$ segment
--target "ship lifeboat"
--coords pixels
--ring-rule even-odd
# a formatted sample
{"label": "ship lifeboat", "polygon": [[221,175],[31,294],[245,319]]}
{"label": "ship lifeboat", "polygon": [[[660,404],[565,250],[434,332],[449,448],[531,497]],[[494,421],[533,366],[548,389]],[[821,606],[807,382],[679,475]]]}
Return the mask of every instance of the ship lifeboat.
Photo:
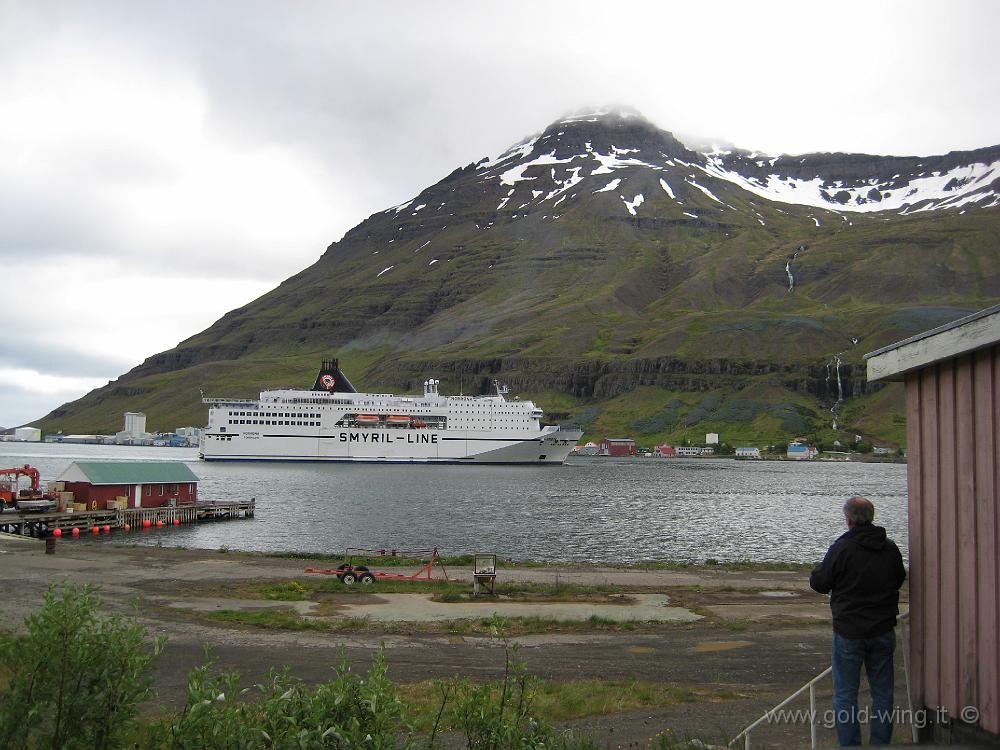
{"label": "ship lifeboat", "polygon": [[428,426],[426,422],[418,419],[412,419],[411,424],[412,428],[425,428]]}
{"label": "ship lifeboat", "polygon": [[410,416],[400,415],[389,415],[386,421],[389,426],[406,427],[410,426],[411,420]]}
{"label": "ship lifeboat", "polygon": [[379,424],[380,420],[377,415],[359,415],[355,418],[355,422],[359,425],[364,426],[375,426]]}

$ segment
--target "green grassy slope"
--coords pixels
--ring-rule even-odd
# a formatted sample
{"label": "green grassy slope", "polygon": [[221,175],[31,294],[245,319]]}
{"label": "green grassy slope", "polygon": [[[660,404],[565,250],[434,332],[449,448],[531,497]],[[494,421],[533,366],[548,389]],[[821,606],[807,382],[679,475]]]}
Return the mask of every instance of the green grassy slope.
{"label": "green grassy slope", "polygon": [[[443,392],[482,392],[497,375],[523,397],[536,396],[554,420],[580,420],[591,438],[618,433],[652,441],[700,440],[711,430],[731,442],[776,442],[802,433],[831,439],[852,429],[894,445],[905,440],[898,389],[872,389],[865,383],[862,354],[1000,301],[1000,209],[893,214],[849,214],[768,202],[729,183],[704,179],[719,201],[674,180],[679,205],[659,186],[656,172],[633,174],[630,190],[647,196],[636,217],[624,211],[620,194],[579,190],[557,207],[496,209],[506,192],[466,168],[427,190],[419,201],[443,209],[376,213],[329,248],[315,264],[167,352],[156,355],[118,380],[52,412],[38,423],[45,431],[117,431],[124,410],[144,410],[152,430],[205,422],[199,394],[254,397],[261,388],[285,385],[309,386],[320,359],[336,355],[358,388],[415,390],[426,377],[440,377]],[[837,387],[827,368],[839,355],[847,401],[840,409],[841,433],[830,432]],[[796,285],[791,291],[785,265],[790,261]]]}

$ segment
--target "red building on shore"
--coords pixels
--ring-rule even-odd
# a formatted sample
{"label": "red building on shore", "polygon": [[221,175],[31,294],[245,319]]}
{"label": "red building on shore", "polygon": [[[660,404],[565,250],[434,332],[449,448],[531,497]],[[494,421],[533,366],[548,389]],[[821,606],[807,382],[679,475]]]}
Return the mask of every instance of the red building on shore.
{"label": "red building on shore", "polygon": [[87,510],[102,510],[115,507],[115,501],[124,496],[127,508],[173,506],[197,503],[197,484],[199,479],[185,464],[178,462],[100,462],[78,461],[70,465],[56,480],[65,484],[65,490],[73,492],[75,502],[86,504]]}
{"label": "red building on shore", "polygon": [[608,456],[633,456],[637,455],[637,449],[634,440],[627,438],[619,439],[605,438],[601,440],[599,455]]}

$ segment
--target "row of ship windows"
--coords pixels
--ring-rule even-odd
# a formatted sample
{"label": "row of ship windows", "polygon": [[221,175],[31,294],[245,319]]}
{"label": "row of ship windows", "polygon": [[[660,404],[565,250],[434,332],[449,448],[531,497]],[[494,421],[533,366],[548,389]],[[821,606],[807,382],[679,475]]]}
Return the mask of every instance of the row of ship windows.
{"label": "row of ship windows", "polygon": [[532,420],[526,419],[503,419],[499,418],[485,419],[461,418],[452,418],[453,421],[464,422],[520,422],[529,422]]}
{"label": "row of ship windows", "polygon": [[255,420],[229,419],[228,424],[271,425],[306,426],[320,426],[320,422],[293,420]]}
{"label": "row of ship windows", "polygon": [[305,404],[351,404],[352,401],[344,399],[310,399],[294,398],[288,400],[292,403]]}
{"label": "row of ship windows", "polygon": [[[317,419],[322,418],[320,414],[279,413],[243,412],[232,412],[229,417],[244,417],[248,416],[257,417],[298,418],[298,419],[307,418],[312,418]],[[231,419],[229,423],[234,423]]]}
{"label": "row of ship windows", "polygon": [[[517,412],[509,412],[497,410],[457,410],[453,413],[464,414],[491,414],[514,413],[519,413]],[[526,413],[522,411],[521,413]]]}

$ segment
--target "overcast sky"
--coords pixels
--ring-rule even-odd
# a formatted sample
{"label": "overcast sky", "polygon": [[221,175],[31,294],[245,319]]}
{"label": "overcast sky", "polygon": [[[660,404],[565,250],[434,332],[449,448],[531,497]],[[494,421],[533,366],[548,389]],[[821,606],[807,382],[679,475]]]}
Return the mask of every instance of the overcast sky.
{"label": "overcast sky", "polygon": [[927,155],[1000,143],[1000,74],[995,52],[1000,2],[580,2],[312,2],[85,0],[73,3],[0,0],[0,322],[0,427],[25,424],[174,345],[313,262],[333,240],[376,211],[404,201],[457,167],[496,153],[569,111],[604,104],[632,105],[665,130],[727,140],[773,154],[828,150]]}

